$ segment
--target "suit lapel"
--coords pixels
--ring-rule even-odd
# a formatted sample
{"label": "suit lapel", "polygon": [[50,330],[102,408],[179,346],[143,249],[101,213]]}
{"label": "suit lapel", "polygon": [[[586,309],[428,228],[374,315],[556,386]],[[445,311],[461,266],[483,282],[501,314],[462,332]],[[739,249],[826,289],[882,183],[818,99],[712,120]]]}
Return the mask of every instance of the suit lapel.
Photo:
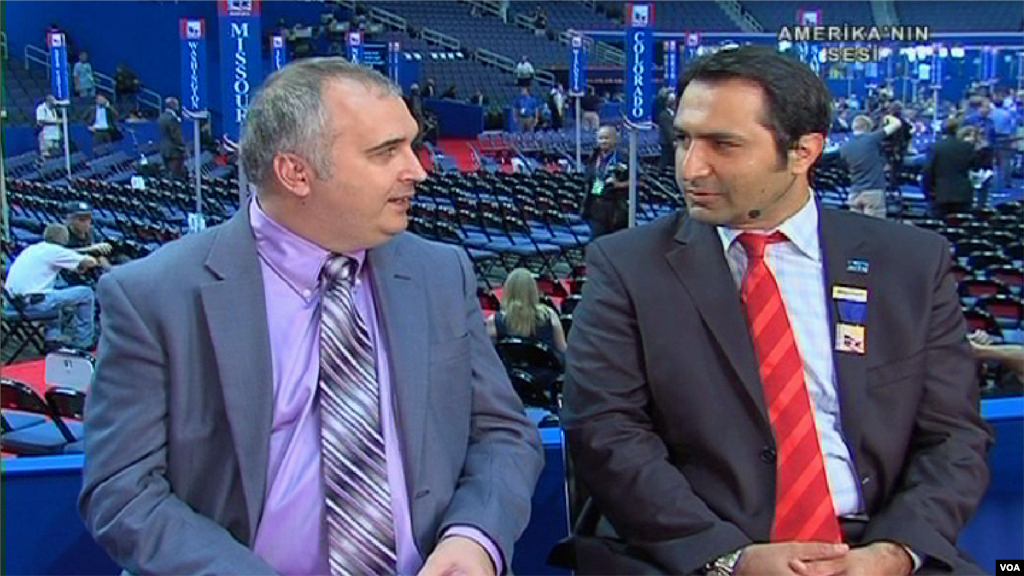
{"label": "suit lapel", "polygon": [[677,244],[667,254],[668,262],[687,291],[709,329],[728,359],[763,420],[765,427],[769,429],[763,391],[751,342],[738,291],[728,266],[720,239],[712,226],[686,217],[675,238]]}
{"label": "suit lapel", "polygon": [[401,247],[404,237],[400,236],[385,244],[368,252],[367,258],[372,276],[375,302],[379,321],[388,350],[392,402],[402,449],[402,458],[411,509],[414,535],[422,533],[416,521],[425,515],[415,513],[416,493],[424,449],[429,368],[427,307],[420,279],[410,261],[402,254]]}
{"label": "suit lapel", "polygon": [[214,352],[228,420],[234,442],[247,509],[250,541],[254,538],[262,512],[266,483],[273,404],[273,375],[262,273],[248,217],[248,210],[243,209],[222,228],[213,244],[206,265],[220,280],[201,286],[201,297]]}
{"label": "suit lapel", "polygon": [[[854,459],[859,452],[862,435],[861,423],[858,415],[862,414],[866,404],[867,364],[867,355],[879,342],[877,338],[878,322],[874,315],[872,301],[879,296],[873,294],[870,245],[865,240],[867,236],[856,228],[857,220],[849,215],[819,207],[819,220],[822,256],[824,265],[826,307],[828,311],[836,380],[840,404],[841,418],[847,444]],[[833,297],[832,290],[837,285],[867,289],[868,295],[865,326],[865,354],[836,351],[836,334],[839,321],[836,301]],[[868,263],[866,274],[861,267],[858,272],[858,262]]]}

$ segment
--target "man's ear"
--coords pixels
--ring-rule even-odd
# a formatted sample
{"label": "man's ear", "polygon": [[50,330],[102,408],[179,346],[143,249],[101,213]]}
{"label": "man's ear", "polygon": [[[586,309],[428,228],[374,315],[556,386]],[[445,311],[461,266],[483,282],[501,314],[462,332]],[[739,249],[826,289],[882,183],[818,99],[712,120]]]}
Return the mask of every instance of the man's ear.
{"label": "man's ear", "polygon": [[795,175],[803,174],[807,174],[811,167],[820,158],[824,144],[824,137],[822,134],[812,133],[801,136],[794,147],[788,152],[788,156],[791,173]]}
{"label": "man's ear", "polygon": [[288,153],[276,153],[272,162],[274,175],[284,189],[298,198],[304,198],[310,194],[312,179],[316,177],[313,169],[305,160],[296,154]]}

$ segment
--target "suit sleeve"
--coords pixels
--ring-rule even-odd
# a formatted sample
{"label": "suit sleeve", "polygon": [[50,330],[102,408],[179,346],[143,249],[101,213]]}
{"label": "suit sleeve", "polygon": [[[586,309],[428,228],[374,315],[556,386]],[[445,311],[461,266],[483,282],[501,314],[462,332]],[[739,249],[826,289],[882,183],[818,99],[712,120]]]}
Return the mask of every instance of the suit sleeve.
{"label": "suit sleeve", "polygon": [[122,567],[134,574],[274,574],[273,570],[221,526],[195,512],[172,493],[164,472],[167,467],[167,389],[169,378],[165,357],[153,332],[146,326],[121,284],[113,277],[105,275],[98,285],[98,301],[103,312],[100,351],[96,374],[88,395],[85,426],[85,461],[82,490],[78,504],[82,520],[103,549]]}
{"label": "suit sleeve", "polygon": [[980,415],[980,393],[975,374],[975,365],[966,335],[965,324],[957,296],[955,280],[950,271],[949,245],[943,240],[933,275],[925,354],[925,388],[916,415],[916,421],[900,486],[888,504],[871,518],[864,536],[865,541],[888,540],[903,543],[932,562],[939,562],[951,569],[958,554],[955,545],[959,534],[983,496],[989,481],[989,471],[986,459],[992,440],[991,431]]}
{"label": "suit sleeve", "polygon": [[514,543],[526,528],[530,515],[532,495],[544,462],[538,431],[528,418],[488,335],[476,295],[476,279],[467,256],[459,248],[457,254],[463,280],[464,299],[462,305],[470,341],[470,361],[472,365],[472,423],[466,458],[456,490],[440,524],[438,538],[454,526],[467,526],[475,528],[487,535],[500,549],[505,570],[509,569]]}
{"label": "suit sleeve", "polygon": [[581,303],[574,312],[574,322],[569,338],[563,423],[577,476],[621,538],[634,550],[661,566],[669,574],[694,573],[710,560],[751,543],[736,525],[721,520],[693,490],[685,475],[668,460],[668,451],[650,416],[655,409],[647,382],[638,325],[631,298],[599,243],[592,244],[587,255],[588,280]]}

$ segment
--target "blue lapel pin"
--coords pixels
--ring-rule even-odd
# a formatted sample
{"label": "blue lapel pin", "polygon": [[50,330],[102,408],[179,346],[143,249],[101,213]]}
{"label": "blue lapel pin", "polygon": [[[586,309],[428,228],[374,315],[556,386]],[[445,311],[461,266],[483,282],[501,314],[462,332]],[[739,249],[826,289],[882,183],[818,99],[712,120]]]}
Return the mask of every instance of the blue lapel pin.
{"label": "blue lapel pin", "polygon": [[867,260],[861,259],[849,259],[847,265],[847,271],[852,273],[867,274],[869,270],[869,264]]}

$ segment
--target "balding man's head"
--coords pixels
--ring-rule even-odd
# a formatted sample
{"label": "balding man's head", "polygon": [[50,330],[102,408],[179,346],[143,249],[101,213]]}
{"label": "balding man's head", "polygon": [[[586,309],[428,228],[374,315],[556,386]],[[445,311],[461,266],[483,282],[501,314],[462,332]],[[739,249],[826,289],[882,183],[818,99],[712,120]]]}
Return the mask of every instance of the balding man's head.
{"label": "balding man's head", "polygon": [[597,144],[599,149],[605,152],[614,150],[617,144],[618,136],[617,130],[612,126],[606,125],[600,127],[597,133]]}

